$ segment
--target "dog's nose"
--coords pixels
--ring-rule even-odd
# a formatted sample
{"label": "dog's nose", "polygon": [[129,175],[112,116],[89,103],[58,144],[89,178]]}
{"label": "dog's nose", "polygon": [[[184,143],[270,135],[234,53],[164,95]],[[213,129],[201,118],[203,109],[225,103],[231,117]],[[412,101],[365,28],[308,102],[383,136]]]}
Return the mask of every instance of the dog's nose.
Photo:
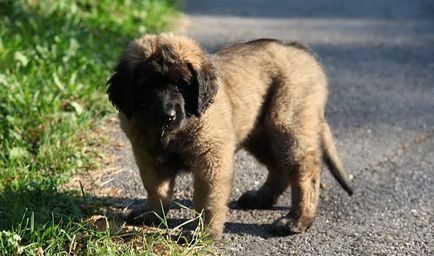
{"label": "dog's nose", "polygon": [[165,112],[165,116],[166,120],[171,122],[175,120],[176,116],[176,112],[175,109],[170,109],[166,111]]}

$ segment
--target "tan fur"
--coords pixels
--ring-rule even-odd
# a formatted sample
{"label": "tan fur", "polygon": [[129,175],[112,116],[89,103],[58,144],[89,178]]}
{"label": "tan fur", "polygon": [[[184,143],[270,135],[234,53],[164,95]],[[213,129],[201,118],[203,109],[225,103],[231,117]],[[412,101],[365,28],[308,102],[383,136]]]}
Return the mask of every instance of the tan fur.
{"label": "tan fur", "polygon": [[[228,208],[227,203],[230,196],[234,169],[234,154],[238,148],[244,147],[269,169],[269,175],[266,181],[258,191],[249,191],[240,198],[239,203],[245,208],[264,208],[271,207],[278,197],[290,185],[292,189],[292,205],[289,214],[274,222],[276,234],[298,233],[305,230],[313,223],[318,202],[322,155],[327,154],[330,163],[338,163],[333,167],[339,170],[341,175],[345,175],[333,145],[324,115],[327,93],[327,80],[321,66],[308,50],[296,43],[285,44],[274,40],[261,40],[230,46],[217,51],[214,55],[208,57],[195,41],[185,37],[171,34],[145,36],[130,43],[123,57],[132,66],[152,55],[161,45],[170,44],[179,57],[179,62],[190,62],[198,71],[210,62],[217,71],[218,91],[208,109],[198,118],[193,116],[188,119],[185,128],[173,135],[169,148],[183,156],[194,177],[194,206],[199,211],[204,210],[206,221],[210,224],[208,230],[211,236],[216,239],[221,236]],[[139,127],[135,118],[129,119],[120,113],[121,127],[131,141],[135,157],[148,197],[146,210],[161,213],[160,200],[167,209],[173,191],[174,175],[165,175],[157,161],[147,150],[146,145],[150,139]],[[324,140],[324,126],[327,133]]]}

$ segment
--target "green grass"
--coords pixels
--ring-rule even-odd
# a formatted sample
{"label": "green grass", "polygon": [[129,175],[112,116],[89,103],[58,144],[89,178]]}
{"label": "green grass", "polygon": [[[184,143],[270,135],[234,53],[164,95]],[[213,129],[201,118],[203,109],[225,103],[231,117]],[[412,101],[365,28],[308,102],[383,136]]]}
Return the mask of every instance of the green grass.
{"label": "green grass", "polygon": [[135,242],[127,242],[105,230],[100,230],[82,221],[87,217],[80,207],[83,203],[83,197],[79,192],[61,190],[60,186],[75,172],[95,168],[98,164],[96,153],[92,150],[100,138],[93,138],[88,131],[105,116],[114,112],[105,95],[105,83],[113,68],[117,58],[128,41],[145,33],[159,32],[168,29],[178,13],[172,1],[168,0],[68,0],[0,0],[0,255],[40,255],[42,251],[46,255],[76,253],[88,255],[119,255],[152,254],[154,242],[162,246],[171,254],[182,254],[192,246],[199,249],[194,253],[202,251],[201,245],[179,246],[161,236],[150,236],[139,234],[145,249],[141,251],[136,250]]}

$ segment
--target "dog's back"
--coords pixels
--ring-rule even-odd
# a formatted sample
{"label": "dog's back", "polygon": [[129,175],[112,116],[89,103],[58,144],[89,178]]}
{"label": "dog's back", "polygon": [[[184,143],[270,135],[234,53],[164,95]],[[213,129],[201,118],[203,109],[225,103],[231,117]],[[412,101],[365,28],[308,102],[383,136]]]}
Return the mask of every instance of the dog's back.
{"label": "dog's back", "polygon": [[303,108],[307,100],[316,105],[322,113],[327,95],[327,81],[321,66],[307,48],[300,44],[294,42],[286,43],[272,39],[261,39],[245,43],[237,44],[218,50],[214,59],[223,81],[221,90],[226,91],[232,111],[236,136],[241,143],[266,117],[273,118],[269,115],[277,114],[272,108],[281,108],[285,106],[287,118],[291,118],[295,110]]}

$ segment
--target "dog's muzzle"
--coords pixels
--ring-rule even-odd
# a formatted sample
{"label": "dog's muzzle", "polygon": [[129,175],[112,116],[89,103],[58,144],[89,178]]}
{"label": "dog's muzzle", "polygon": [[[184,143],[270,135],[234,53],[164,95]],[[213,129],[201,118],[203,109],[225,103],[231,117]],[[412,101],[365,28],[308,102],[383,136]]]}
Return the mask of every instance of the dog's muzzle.
{"label": "dog's muzzle", "polygon": [[178,112],[176,108],[178,106],[175,104],[168,104],[164,107],[163,111],[160,114],[160,119],[159,117],[160,122],[161,132],[161,137],[163,137],[165,133],[177,128],[180,126],[180,119],[182,119],[182,114]]}
{"label": "dog's muzzle", "polygon": [[176,117],[176,110],[173,108],[171,108],[169,109],[165,111],[164,111],[162,119],[163,119],[162,121],[167,124],[173,123],[175,121]]}

